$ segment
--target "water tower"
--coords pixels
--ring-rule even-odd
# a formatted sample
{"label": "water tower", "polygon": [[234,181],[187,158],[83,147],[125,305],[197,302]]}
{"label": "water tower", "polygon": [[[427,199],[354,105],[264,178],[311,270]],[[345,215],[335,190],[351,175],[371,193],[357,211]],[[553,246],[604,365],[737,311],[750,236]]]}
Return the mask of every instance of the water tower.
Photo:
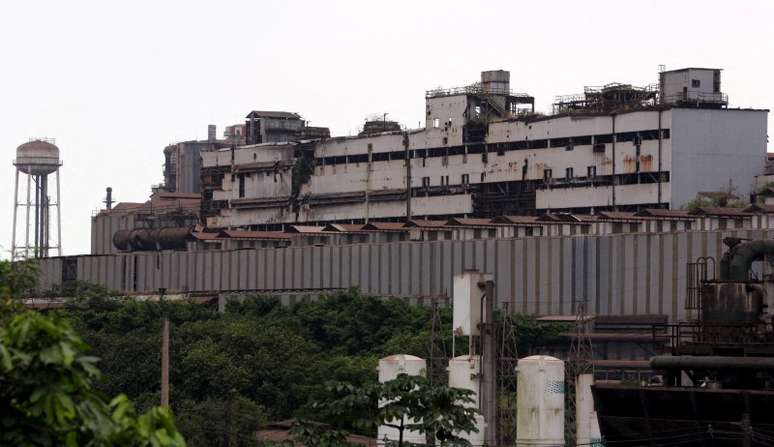
{"label": "water tower", "polygon": [[[61,225],[59,168],[62,164],[59,158],[59,149],[51,139],[34,139],[19,146],[16,152],[16,158],[13,163],[16,168],[15,178],[12,245],[12,259],[42,258],[49,256],[50,250],[56,249],[57,255],[61,255]],[[26,215],[24,222],[23,241],[17,238],[17,218],[20,207]],[[50,213],[51,208],[56,208],[56,244],[52,244],[50,233],[51,228]],[[20,173],[26,176],[26,201],[19,202],[20,194],[19,181]],[[53,200],[50,194],[48,182],[48,175],[56,173],[56,188]],[[21,191],[23,199],[25,191]]]}

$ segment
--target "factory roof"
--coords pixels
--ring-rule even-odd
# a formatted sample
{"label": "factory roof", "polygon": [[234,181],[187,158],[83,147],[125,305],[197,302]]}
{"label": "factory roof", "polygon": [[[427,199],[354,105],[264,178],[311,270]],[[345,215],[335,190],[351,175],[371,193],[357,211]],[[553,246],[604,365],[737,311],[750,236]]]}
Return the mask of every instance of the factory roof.
{"label": "factory roof", "polygon": [[684,67],[684,68],[669,70],[667,70],[660,72],[663,73],[680,72],[690,70],[715,70],[722,71],[722,69],[717,68],[697,67]]}
{"label": "factory roof", "polygon": [[190,237],[196,240],[203,240],[201,241],[210,240],[215,240],[219,238],[219,234],[210,232],[209,232],[194,231],[190,233]]}
{"label": "factory roof", "polygon": [[361,224],[329,224],[324,227],[323,231],[328,232],[340,232],[346,233],[359,232],[364,232],[363,227],[365,226]]}
{"label": "factory roof", "polygon": [[763,213],[767,214],[770,213],[774,213],[774,205],[756,204],[752,204],[742,209],[744,212],[753,213]]}
{"label": "factory roof", "polygon": [[411,220],[403,225],[407,228],[426,228],[441,229],[448,230],[448,228],[443,228],[447,225],[447,221],[439,220],[424,220],[421,219],[417,220]]}
{"label": "factory roof", "polygon": [[740,208],[718,207],[700,207],[690,213],[692,215],[716,216],[721,217],[747,217],[752,215],[752,213],[744,211],[744,209]]}
{"label": "factory roof", "polygon": [[262,111],[254,110],[249,113],[245,118],[261,118],[284,119],[300,119],[301,117],[299,114],[291,112],[277,111]]}
{"label": "factory roof", "polygon": [[297,225],[290,225],[286,231],[286,233],[297,233],[312,234],[316,234],[323,233],[325,226]]}
{"label": "factory roof", "polygon": [[370,222],[362,227],[363,230],[368,230],[391,231],[407,231],[407,229],[402,222]]}
{"label": "factory roof", "polygon": [[495,217],[491,221],[494,223],[510,224],[525,225],[538,226],[542,223],[538,221],[538,216],[530,215],[507,215]]}
{"label": "factory roof", "polygon": [[495,227],[507,225],[508,224],[494,222],[492,219],[480,218],[451,218],[447,221],[447,225],[452,226],[468,226],[473,227],[478,226],[491,227]]}
{"label": "factory roof", "polygon": [[601,211],[596,213],[599,218],[604,220],[629,221],[635,221],[639,222],[643,220],[643,216],[638,216],[636,212],[613,211]]}
{"label": "factory roof", "polygon": [[642,217],[657,218],[668,219],[691,220],[695,218],[690,215],[690,210],[674,209],[668,209],[648,208],[635,213],[636,216]]}
{"label": "factory roof", "polygon": [[251,231],[229,230],[222,230],[219,235],[234,239],[251,239],[255,240],[264,239],[290,239],[289,235],[283,232],[267,231]]}

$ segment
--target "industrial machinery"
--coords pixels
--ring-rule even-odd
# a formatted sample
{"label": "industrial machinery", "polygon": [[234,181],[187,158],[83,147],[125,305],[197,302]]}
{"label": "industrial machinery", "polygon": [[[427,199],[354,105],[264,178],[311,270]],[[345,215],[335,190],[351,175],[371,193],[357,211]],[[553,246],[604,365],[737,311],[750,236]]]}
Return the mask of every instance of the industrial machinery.
{"label": "industrial machinery", "polygon": [[768,313],[767,290],[772,284],[770,258],[774,260],[774,240],[743,240],[736,238],[726,238],[727,251],[718,262],[708,256],[688,264],[687,277],[686,310],[691,316],[690,321],[666,325],[671,341],[671,355],[657,355],[650,360],[652,369],[661,373],[646,384],[598,383],[592,387],[602,435],[607,442],[615,445],[750,446],[774,446],[774,341],[771,317]]}

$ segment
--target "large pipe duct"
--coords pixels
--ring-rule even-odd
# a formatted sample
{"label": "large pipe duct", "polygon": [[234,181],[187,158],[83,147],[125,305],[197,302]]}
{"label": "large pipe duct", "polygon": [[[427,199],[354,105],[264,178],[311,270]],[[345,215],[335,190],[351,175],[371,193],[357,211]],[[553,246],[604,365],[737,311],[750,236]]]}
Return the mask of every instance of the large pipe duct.
{"label": "large pipe duct", "polygon": [[147,251],[170,250],[181,250],[185,249],[188,235],[193,231],[193,227],[165,227],[158,229],[153,229],[139,228],[131,230],[120,230],[115,233],[113,237],[113,243],[118,250],[125,251]]}
{"label": "large pipe duct", "polygon": [[720,264],[720,281],[746,281],[748,278],[748,273],[754,261],[762,259],[767,254],[774,254],[774,240],[757,240],[738,243],[734,244],[735,241],[726,239],[724,242],[731,242],[731,246],[721,259]]}

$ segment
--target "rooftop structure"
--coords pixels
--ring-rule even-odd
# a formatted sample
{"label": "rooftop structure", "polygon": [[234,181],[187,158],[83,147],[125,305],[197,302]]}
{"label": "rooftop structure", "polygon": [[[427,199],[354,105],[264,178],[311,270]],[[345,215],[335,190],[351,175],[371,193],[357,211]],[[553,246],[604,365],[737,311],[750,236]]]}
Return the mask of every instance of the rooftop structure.
{"label": "rooftop structure", "polygon": [[[399,125],[385,119],[368,122],[359,136],[311,139],[238,146],[228,151],[202,152],[203,173],[209,192],[205,192],[206,226],[216,228],[240,227],[258,229],[276,229],[288,224],[368,223],[372,220],[407,221],[412,219],[491,218],[500,215],[524,215],[555,211],[580,213],[680,208],[703,194],[733,190],[737,197],[748,198],[753,178],[762,172],[766,153],[767,110],[730,108],[703,95],[715,92],[716,69],[686,69],[660,73],[663,82],[658,86],[636,87],[626,82],[587,88],[581,97],[558,101],[558,114],[545,116],[532,113],[533,97],[512,92],[510,74],[503,70],[483,72],[480,81],[462,88],[428,90],[425,95],[425,125],[422,129],[399,130]],[[689,102],[670,99],[663,90],[673,88],[687,78]],[[280,113],[282,123],[295,121],[295,114]],[[273,117],[254,112],[251,119],[267,120]],[[258,169],[256,163],[276,162]]]}

